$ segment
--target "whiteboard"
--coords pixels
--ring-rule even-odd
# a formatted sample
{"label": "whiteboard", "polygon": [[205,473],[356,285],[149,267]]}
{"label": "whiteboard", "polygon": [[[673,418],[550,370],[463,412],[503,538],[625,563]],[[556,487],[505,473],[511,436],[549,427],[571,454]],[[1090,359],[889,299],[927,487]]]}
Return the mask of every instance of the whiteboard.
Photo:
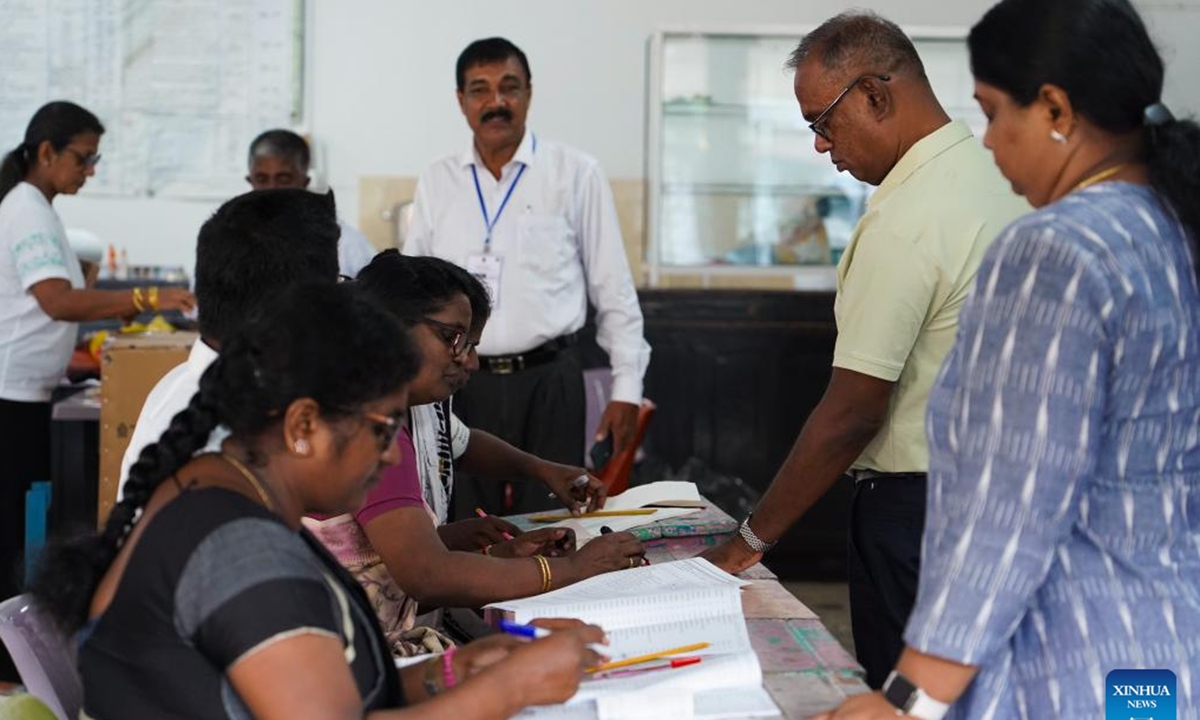
{"label": "whiteboard", "polygon": [[182,198],[221,198],[243,191],[248,144],[260,131],[275,127],[294,127],[302,120],[305,0],[0,0],[0,48],[5,48],[0,70],[0,151],[7,152],[23,140],[24,131],[35,110],[49,100],[68,99],[96,113],[107,130],[101,141],[102,160],[88,190],[122,196],[162,196]]}

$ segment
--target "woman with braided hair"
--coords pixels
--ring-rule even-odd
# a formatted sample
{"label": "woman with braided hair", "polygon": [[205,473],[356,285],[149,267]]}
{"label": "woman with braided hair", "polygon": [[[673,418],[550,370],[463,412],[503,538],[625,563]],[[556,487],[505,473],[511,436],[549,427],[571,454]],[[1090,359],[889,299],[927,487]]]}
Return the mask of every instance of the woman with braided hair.
{"label": "woman with braided hair", "polygon": [[[441,618],[426,616],[417,624],[418,608],[476,608],[494,602],[548,592],[602,573],[642,566],[644,547],[631,533],[611,533],[593,540],[576,552],[574,534],[559,528],[524,532],[496,516],[448,522],[456,469],[499,480],[520,478],[541,482],[575,512],[603,505],[604,486],[582,468],[558,464],[521,451],[483,431],[466,427],[452,412],[451,397],[479,367],[474,348],[489,318],[490,302],[485,287],[467,271],[439,258],[403,256],[391,249],[376,256],[354,282],[364,293],[405,326],[420,359],[420,370],[409,386],[410,419],[398,438],[403,460],[381,472],[380,481],[355,513],[329,518],[306,518],[307,526],[363,585],[398,656],[439,650],[447,640],[424,625],[441,625]],[[573,485],[577,477],[588,481]]]}
{"label": "woman with braided hair", "polygon": [[[124,494],[101,532],[48,547],[33,586],[34,598],[69,634],[79,631],[85,714],[96,720],[152,718],[369,719],[454,717],[460,720],[508,717],[526,705],[561,701],[573,694],[585,667],[599,660],[588,644],[603,640],[600,629],[568,621],[547,623],[556,633],[527,645],[507,636],[486,639],[398,672],[368,601],[356,583],[300,524],[304,513],[343,513],[358,506],[383,467],[400,460],[395,436],[407,412],[408,386],[418,365],[404,328],[348,285],[306,285],[289,290],[242,325],[202,377],[198,394],[132,467]],[[231,432],[218,453],[195,454],[219,425]]]}

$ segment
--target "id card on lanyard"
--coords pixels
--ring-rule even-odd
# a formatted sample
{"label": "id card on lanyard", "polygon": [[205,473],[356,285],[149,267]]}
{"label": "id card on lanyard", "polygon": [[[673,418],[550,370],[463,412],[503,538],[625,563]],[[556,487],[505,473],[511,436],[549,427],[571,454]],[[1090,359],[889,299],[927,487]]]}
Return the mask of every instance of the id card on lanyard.
{"label": "id card on lanyard", "polygon": [[[483,253],[468,255],[466,269],[486,286],[490,296],[493,310],[499,308],[501,299],[500,293],[503,264],[503,257],[492,252],[491,246],[493,230],[508,204],[528,165],[522,164],[509,186],[494,216],[489,216],[486,202],[484,198],[478,176],[476,165],[472,164],[471,169],[480,209],[486,230]],[[536,136],[532,136],[532,149],[535,154],[537,145]]]}

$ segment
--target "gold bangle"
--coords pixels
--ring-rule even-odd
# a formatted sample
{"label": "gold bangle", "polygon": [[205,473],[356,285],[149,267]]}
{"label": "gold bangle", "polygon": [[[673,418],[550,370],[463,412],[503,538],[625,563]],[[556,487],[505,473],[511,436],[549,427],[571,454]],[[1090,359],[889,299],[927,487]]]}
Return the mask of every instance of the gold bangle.
{"label": "gold bangle", "polygon": [[148,291],[147,296],[149,305],[152,310],[157,311],[159,310],[159,287],[155,286],[151,286]]}
{"label": "gold bangle", "polygon": [[532,557],[537,561],[542,580],[542,587],[541,592],[545,593],[550,591],[552,584],[552,575],[549,562],[545,557],[539,554]]}
{"label": "gold bangle", "polygon": [[145,308],[141,288],[137,287],[131,288],[131,294],[132,302],[138,313],[144,312]]}

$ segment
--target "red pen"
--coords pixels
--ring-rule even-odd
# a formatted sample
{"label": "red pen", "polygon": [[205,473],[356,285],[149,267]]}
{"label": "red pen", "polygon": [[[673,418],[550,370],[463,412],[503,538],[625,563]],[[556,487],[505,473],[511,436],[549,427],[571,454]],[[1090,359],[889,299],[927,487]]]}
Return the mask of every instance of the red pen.
{"label": "red pen", "polygon": [[596,677],[598,679],[640,674],[646,672],[659,670],[680,668],[700,663],[703,657],[695,656],[689,656],[687,657],[676,658],[667,662],[641,667],[619,670],[615,670]]}
{"label": "red pen", "polygon": [[[487,513],[481,508],[476,507],[475,512],[481,518],[485,518],[489,517]],[[512,535],[507,532],[501,532],[502,536],[506,541],[510,541],[514,539]]]}

